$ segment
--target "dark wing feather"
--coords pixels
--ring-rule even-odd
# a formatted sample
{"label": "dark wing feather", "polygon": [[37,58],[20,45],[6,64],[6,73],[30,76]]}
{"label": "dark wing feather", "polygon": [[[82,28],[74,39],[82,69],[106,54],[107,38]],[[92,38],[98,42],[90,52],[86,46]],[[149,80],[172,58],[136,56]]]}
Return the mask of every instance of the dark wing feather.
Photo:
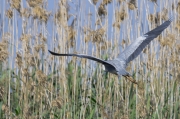
{"label": "dark wing feather", "polygon": [[95,57],[83,54],[61,54],[53,52],[49,50],[48,50],[52,55],[61,56],[74,56],[82,58],[85,58],[96,61],[103,64],[110,64],[111,66],[111,64],[105,61]]}
{"label": "dark wing feather", "polygon": [[162,33],[162,31],[168,27],[172,21],[172,19],[170,19],[164,22],[164,23],[152,30],[142,36],[141,36],[138,38],[130,45],[120,54],[119,58],[120,58],[126,61],[126,63],[128,63],[137,57],[148,44],[155,38]]}

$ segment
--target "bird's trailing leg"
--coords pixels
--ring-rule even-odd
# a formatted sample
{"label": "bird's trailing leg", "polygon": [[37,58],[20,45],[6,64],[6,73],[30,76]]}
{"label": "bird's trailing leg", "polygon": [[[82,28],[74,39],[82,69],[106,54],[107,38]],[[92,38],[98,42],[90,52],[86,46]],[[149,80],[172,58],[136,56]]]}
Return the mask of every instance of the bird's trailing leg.
{"label": "bird's trailing leg", "polygon": [[134,80],[131,76],[125,75],[127,76],[123,76],[130,81],[135,84],[138,84],[135,79]]}

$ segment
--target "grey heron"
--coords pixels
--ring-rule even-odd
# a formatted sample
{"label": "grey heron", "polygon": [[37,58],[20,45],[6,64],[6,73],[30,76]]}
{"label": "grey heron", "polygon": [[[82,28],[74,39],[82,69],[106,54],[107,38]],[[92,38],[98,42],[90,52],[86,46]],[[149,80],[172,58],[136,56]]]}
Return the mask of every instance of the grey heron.
{"label": "grey heron", "polygon": [[115,74],[119,76],[121,75],[125,77],[132,82],[136,84],[137,84],[136,80],[135,80],[131,77],[130,73],[126,71],[127,64],[138,56],[147,45],[155,38],[162,33],[163,29],[164,30],[171,24],[172,20],[171,17],[170,19],[164,22],[164,23],[152,30],[139,37],[135,40],[126,48],[125,49],[118,57],[112,60],[104,60],[91,56],[83,54],[61,54],[53,52],[49,50],[49,51],[52,55],[59,56],[74,56],[82,58],[85,58],[96,61],[104,65],[105,67],[105,71]]}

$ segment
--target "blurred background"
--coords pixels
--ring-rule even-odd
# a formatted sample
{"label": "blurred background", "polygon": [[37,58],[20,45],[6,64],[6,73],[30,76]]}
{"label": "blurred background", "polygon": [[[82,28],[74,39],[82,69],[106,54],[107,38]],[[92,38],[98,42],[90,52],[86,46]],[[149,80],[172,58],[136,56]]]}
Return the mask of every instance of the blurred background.
{"label": "blurred background", "polygon": [[[1,0],[0,3],[0,96],[0,117],[3,119],[8,118],[17,119],[21,118],[40,119],[49,119],[60,118],[69,119],[73,118],[82,119],[100,118],[105,119],[132,119],[137,118],[156,119],[171,118],[176,119],[180,118],[180,35],[179,37],[180,23],[179,17],[180,11],[180,0],[81,0]],[[48,49],[58,53],[78,53],[91,55],[106,60],[115,58],[132,42],[138,37],[151,30],[170,18],[174,18],[170,26],[159,36],[151,42],[135,60],[129,63],[127,70],[132,74],[134,79],[138,82],[138,86],[133,84],[122,77],[117,77],[116,75],[104,73],[102,65],[90,60],[73,57],[55,57],[48,53]]]}

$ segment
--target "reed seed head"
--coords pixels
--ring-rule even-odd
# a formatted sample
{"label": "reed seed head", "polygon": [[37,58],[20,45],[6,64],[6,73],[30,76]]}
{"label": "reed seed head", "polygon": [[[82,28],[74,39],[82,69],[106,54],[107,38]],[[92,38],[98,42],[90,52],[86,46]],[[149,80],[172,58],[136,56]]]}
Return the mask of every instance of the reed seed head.
{"label": "reed seed head", "polygon": [[137,8],[136,4],[136,0],[131,0],[128,2],[128,6],[130,10],[135,10]]}
{"label": "reed seed head", "polygon": [[102,3],[104,5],[110,4],[112,1],[113,0],[103,0]]}
{"label": "reed seed head", "polygon": [[35,77],[37,78],[38,82],[38,84],[44,86],[46,84],[46,80],[47,76],[40,70],[37,70],[35,73]]}
{"label": "reed seed head", "polygon": [[6,15],[10,20],[13,16],[13,11],[10,9],[6,11]]}
{"label": "reed seed head", "polygon": [[21,69],[23,62],[22,61],[22,57],[20,53],[16,53],[17,56],[16,57],[15,61],[19,69],[20,67]]}
{"label": "reed seed head", "polygon": [[7,45],[5,41],[3,43],[3,40],[0,44],[0,55],[1,53],[0,58],[0,62],[2,62],[6,61],[6,60],[8,57],[8,50]]}
{"label": "reed seed head", "polygon": [[30,7],[34,7],[39,6],[43,4],[43,0],[27,0],[28,3]]}
{"label": "reed seed head", "polygon": [[10,4],[13,9],[16,9],[20,14],[21,4],[21,0],[11,0],[11,3]]}
{"label": "reed seed head", "polygon": [[34,7],[32,9],[32,14],[35,20],[36,19],[40,19],[38,20],[45,22],[46,24],[50,15],[50,12],[49,12],[43,8],[38,6]]}
{"label": "reed seed head", "polygon": [[107,15],[107,11],[104,5],[102,4],[101,4],[98,9],[98,12],[99,16],[106,16]]}
{"label": "reed seed head", "polygon": [[161,16],[162,20],[164,20],[164,21],[168,20],[168,9],[167,8],[163,8],[162,12],[160,13],[162,13]]}
{"label": "reed seed head", "polygon": [[26,8],[22,8],[20,11],[20,16],[24,17],[29,18],[31,14],[30,11],[30,9]]}

